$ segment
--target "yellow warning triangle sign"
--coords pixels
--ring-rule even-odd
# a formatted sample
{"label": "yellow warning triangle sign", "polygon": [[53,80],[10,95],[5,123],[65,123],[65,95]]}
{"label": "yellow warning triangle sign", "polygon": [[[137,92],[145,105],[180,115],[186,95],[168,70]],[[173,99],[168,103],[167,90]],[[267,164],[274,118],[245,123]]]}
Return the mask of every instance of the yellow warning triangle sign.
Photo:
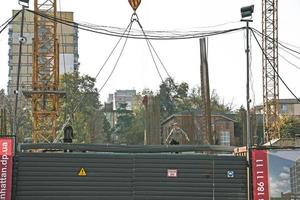
{"label": "yellow warning triangle sign", "polygon": [[87,176],[86,172],[84,168],[81,168],[78,174],[78,176]]}

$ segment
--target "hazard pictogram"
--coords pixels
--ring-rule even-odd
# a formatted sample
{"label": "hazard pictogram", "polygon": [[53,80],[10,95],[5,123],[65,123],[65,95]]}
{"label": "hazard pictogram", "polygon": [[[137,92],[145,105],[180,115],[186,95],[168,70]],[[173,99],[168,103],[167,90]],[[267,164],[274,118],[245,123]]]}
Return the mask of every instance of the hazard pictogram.
{"label": "hazard pictogram", "polygon": [[83,168],[81,168],[78,174],[78,176],[87,176],[86,170]]}

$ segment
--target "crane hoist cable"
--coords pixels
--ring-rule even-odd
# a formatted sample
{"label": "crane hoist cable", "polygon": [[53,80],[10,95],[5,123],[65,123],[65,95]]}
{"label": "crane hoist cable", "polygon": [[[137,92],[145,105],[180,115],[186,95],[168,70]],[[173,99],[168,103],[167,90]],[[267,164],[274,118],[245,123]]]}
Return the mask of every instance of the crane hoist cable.
{"label": "crane hoist cable", "polygon": [[[102,65],[94,78],[97,79],[101,72],[104,68],[111,57],[115,51],[117,47],[123,38],[125,38],[125,41],[123,45],[120,53],[116,61],[112,70],[104,83],[101,87],[98,92],[100,92],[105,86],[111,77],[116,68],[121,57],[124,51],[125,47],[127,43],[128,37],[126,37],[130,32],[132,27],[133,21],[131,20],[124,32],[115,45],[112,50],[109,54],[107,58]],[[74,114],[82,103],[83,103],[87,93],[83,93],[78,103],[74,108],[71,114],[70,113],[59,131],[55,140],[53,141],[56,143],[58,142],[63,133],[64,128],[70,123],[72,114]]]}

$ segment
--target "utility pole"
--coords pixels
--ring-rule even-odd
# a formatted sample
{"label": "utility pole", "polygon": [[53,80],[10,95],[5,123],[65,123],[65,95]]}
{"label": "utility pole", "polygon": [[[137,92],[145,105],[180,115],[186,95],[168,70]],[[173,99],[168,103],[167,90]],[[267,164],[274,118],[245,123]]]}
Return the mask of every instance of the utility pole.
{"label": "utility pole", "polygon": [[201,132],[202,131],[205,136],[203,139],[208,140],[204,143],[208,142],[208,144],[213,145],[215,144],[216,139],[216,135],[212,136],[211,125],[211,108],[210,103],[211,105],[210,97],[209,78],[209,74],[207,56],[206,39],[204,38],[200,38],[200,50],[201,64],[200,68],[201,82],[201,94],[203,102],[203,106],[204,114],[203,113],[204,122],[201,126],[202,128]]}

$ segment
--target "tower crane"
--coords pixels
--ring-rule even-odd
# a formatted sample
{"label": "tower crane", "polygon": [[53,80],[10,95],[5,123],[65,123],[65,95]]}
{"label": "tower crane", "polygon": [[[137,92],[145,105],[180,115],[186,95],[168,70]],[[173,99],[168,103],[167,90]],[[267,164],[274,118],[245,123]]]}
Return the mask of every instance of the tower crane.
{"label": "tower crane", "polygon": [[262,44],[264,53],[262,58],[263,72],[263,103],[264,125],[264,137],[265,143],[275,138],[279,138],[279,131],[278,127],[279,117],[279,81],[277,71],[278,73],[278,0],[262,0]]}
{"label": "tower crane", "polygon": [[[59,104],[59,96],[61,95],[59,91],[59,49],[57,37],[57,23],[53,21],[35,14],[34,17],[34,28],[33,51],[33,60],[32,83],[32,90],[31,95],[32,101],[33,131],[32,138],[34,143],[49,143],[53,142],[56,136],[57,121]],[[55,18],[57,13],[56,0],[34,0],[34,9],[36,13],[46,14]]]}

